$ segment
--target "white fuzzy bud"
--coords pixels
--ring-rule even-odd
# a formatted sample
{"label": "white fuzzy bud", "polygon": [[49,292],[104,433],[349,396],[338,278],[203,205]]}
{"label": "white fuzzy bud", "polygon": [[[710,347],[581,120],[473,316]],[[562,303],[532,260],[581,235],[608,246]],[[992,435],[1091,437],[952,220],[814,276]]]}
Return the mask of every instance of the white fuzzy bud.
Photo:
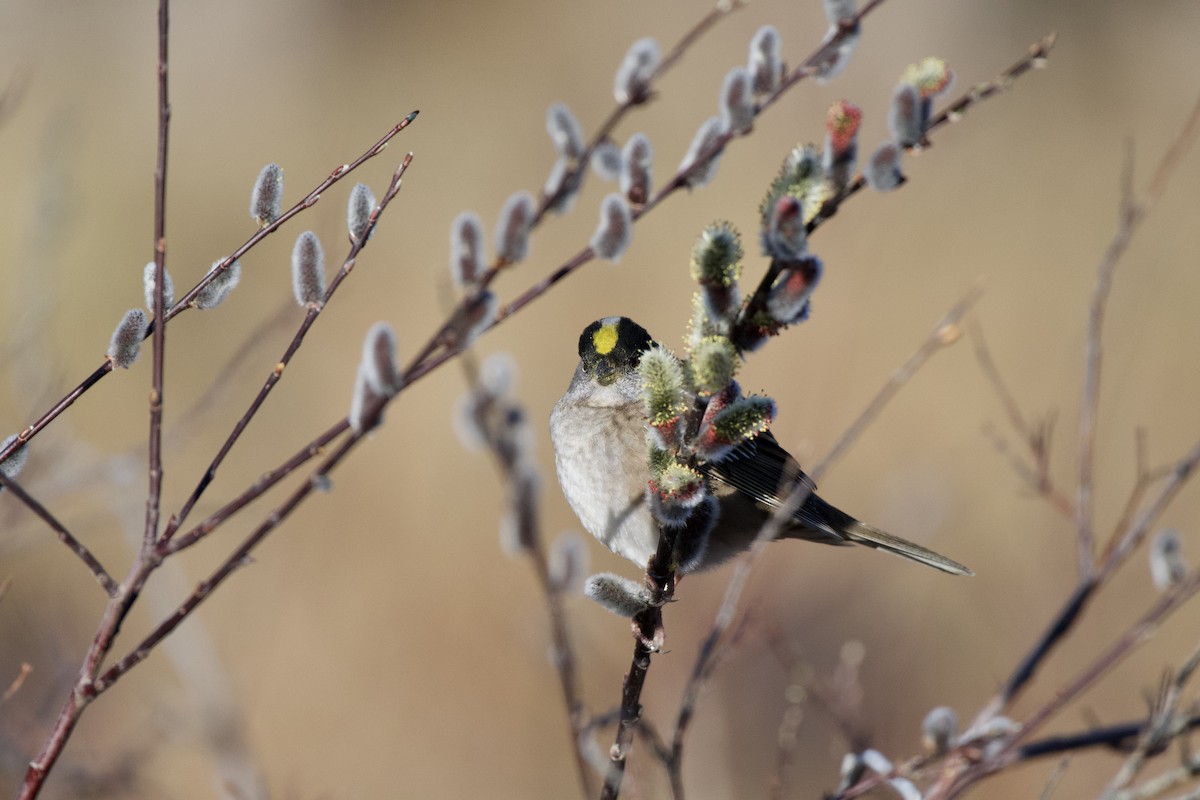
{"label": "white fuzzy bud", "polygon": [[622,152],[612,141],[605,141],[598,144],[593,151],[590,159],[591,167],[598,177],[607,181],[616,181],[620,176],[622,169]]}
{"label": "white fuzzy bud", "polygon": [[830,48],[822,50],[821,57],[813,66],[813,74],[818,83],[823,84],[839,76],[847,66],[856,48],[860,35],[858,28],[844,34],[835,21],[827,32],[825,42],[830,42],[837,38],[837,44]]}
{"label": "white fuzzy bud", "polygon": [[873,153],[864,171],[864,177],[870,187],[877,191],[883,192],[892,190],[900,186],[904,181],[904,177],[901,171],[901,157],[904,150],[893,142],[886,142]]}
{"label": "white fuzzy bud", "polygon": [[583,586],[585,595],[611,612],[624,617],[630,618],[650,607],[649,596],[645,588],[641,584],[612,573],[601,573],[589,577]]}
{"label": "white fuzzy bud", "polygon": [[368,332],[364,341],[362,360],[364,376],[376,394],[392,398],[404,385],[403,376],[396,361],[396,341],[394,332],[391,326],[384,322],[377,322]]}
{"label": "white fuzzy bud", "polygon": [[546,120],[546,129],[558,154],[569,159],[577,159],[582,155],[584,148],[584,139],[580,125],[568,107],[562,103],[555,103],[548,108]]}
{"label": "white fuzzy bud", "polygon": [[361,238],[369,223],[377,201],[370,187],[363,183],[357,183],[350,192],[347,207],[347,221],[349,236],[356,242]]}
{"label": "white fuzzy bud", "polygon": [[[22,444],[0,463],[0,471],[6,478],[15,479],[25,466],[29,452],[29,444]],[[0,444],[0,452],[6,449],[19,437],[15,434],[7,437]]]}
{"label": "white fuzzy bud", "polygon": [[298,236],[293,249],[291,261],[293,289],[297,303],[302,307],[319,308],[323,303],[326,290],[326,276],[323,249],[317,236],[311,231],[306,231]]}
{"label": "white fuzzy bud", "polygon": [[724,130],[737,134],[744,134],[752,128],[755,114],[752,92],[752,83],[750,74],[744,67],[735,67],[725,77],[719,99],[719,106]]}
{"label": "white fuzzy bud", "polygon": [[145,338],[148,326],[148,319],[146,313],[141,309],[130,309],[124,316],[113,332],[106,355],[114,367],[129,368],[138,359],[142,342]]}
{"label": "white fuzzy bud", "polygon": [[[149,262],[144,269],[144,291],[147,310],[153,314],[156,283],[156,262]],[[174,289],[173,282],[169,273],[164,266],[163,297],[163,309],[169,309],[174,303]]]}
{"label": "white fuzzy bud", "polygon": [[548,563],[548,571],[551,584],[556,591],[567,593],[581,591],[583,584],[582,579],[588,569],[588,550],[583,536],[572,530],[559,535],[550,549]]}
{"label": "white fuzzy bud", "polygon": [[[237,286],[240,280],[241,267],[239,262],[235,260],[213,278],[192,300],[193,305],[200,309],[210,309],[219,306]],[[210,276],[224,262],[216,261],[210,271]]]}
{"label": "white fuzzy bud", "polygon": [[275,163],[270,163],[261,170],[255,182],[252,192],[250,211],[251,216],[260,227],[265,227],[276,221],[281,214],[281,203],[283,191],[283,173],[281,167]]}
{"label": "white fuzzy bud", "polygon": [[461,289],[471,286],[483,274],[486,259],[483,227],[480,218],[473,212],[466,211],[459,213],[451,224],[450,245],[450,271],[455,284]]}
{"label": "white fuzzy bud", "polygon": [[758,30],[751,41],[749,50],[748,69],[752,79],[752,88],[755,93],[762,95],[774,92],[779,86],[782,69],[781,55],[781,40],[778,30],[770,25],[765,25]]}
{"label": "white fuzzy bud", "polygon": [[689,173],[685,181],[689,187],[701,187],[710,182],[715,175],[722,148],[713,151],[725,130],[720,118],[714,116],[705,121],[698,129],[686,154],[679,167],[679,171]]}
{"label": "white fuzzy bud", "polygon": [[790,262],[803,257],[807,249],[807,233],[802,202],[789,195],[785,195],[777,200],[773,206],[767,228],[764,232],[763,243],[765,252],[774,259]]}
{"label": "white fuzzy bud", "polygon": [[489,396],[495,398],[504,397],[510,394],[516,385],[518,374],[517,362],[512,355],[506,352],[497,352],[486,358],[480,366],[479,373],[479,380],[480,388]]}
{"label": "white fuzzy bud", "polygon": [[375,427],[382,421],[382,408],[373,416],[368,415],[371,409],[383,398],[375,389],[367,373],[368,368],[366,362],[360,362],[356,375],[354,391],[348,418],[351,428],[357,433],[362,433]]}
{"label": "white fuzzy bud", "polygon": [[1154,584],[1160,591],[1165,591],[1179,584],[1187,578],[1189,571],[1188,566],[1183,556],[1181,539],[1176,529],[1164,529],[1156,534],[1150,545],[1149,557],[1151,573]]}
{"label": "white fuzzy bud", "polygon": [[460,349],[465,349],[482,333],[492,325],[499,309],[499,300],[492,291],[484,291],[468,297],[460,306],[450,324],[450,329],[456,338],[455,346]]}
{"label": "white fuzzy bud", "polygon": [[922,141],[924,121],[922,110],[922,99],[916,86],[909,83],[900,83],[893,92],[888,118],[888,129],[894,141],[904,147],[914,147]]}
{"label": "white fuzzy bud", "polygon": [[855,0],[823,0],[823,6],[829,22],[833,25],[837,25],[841,20],[853,18],[856,14],[856,4]]}
{"label": "white fuzzy bud", "polygon": [[606,196],[601,204],[599,224],[590,242],[591,246],[597,257],[614,262],[619,260],[631,243],[633,228],[633,223],[631,211],[625,199],[619,194],[614,193]]}
{"label": "white fuzzy bud", "polygon": [[528,252],[528,240],[535,212],[534,200],[528,192],[518,192],[509,197],[501,211],[495,233],[495,248],[499,257],[510,264],[524,260]]}
{"label": "white fuzzy bud", "polygon": [[548,210],[558,213],[566,213],[573,207],[583,183],[584,171],[576,168],[576,164],[570,159],[560,157],[553,166],[542,191],[545,198],[554,198],[547,206]]}
{"label": "white fuzzy bud", "polygon": [[622,166],[619,185],[621,191],[630,202],[639,205],[644,203],[649,199],[651,188],[651,172],[653,156],[653,150],[649,138],[641,133],[635,133],[627,142],[622,152]]}
{"label": "white fuzzy bud", "polygon": [[924,719],[922,724],[923,744],[930,753],[936,755],[942,755],[948,752],[954,741],[957,731],[958,721],[957,715],[953,709],[943,706],[938,706],[931,710]]}
{"label": "white fuzzy bud", "polygon": [[635,42],[628,51],[617,71],[614,83],[614,94],[618,104],[638,104],[648,99],[651,80],[660,60],[660,48],[653,38],[645,38]]}

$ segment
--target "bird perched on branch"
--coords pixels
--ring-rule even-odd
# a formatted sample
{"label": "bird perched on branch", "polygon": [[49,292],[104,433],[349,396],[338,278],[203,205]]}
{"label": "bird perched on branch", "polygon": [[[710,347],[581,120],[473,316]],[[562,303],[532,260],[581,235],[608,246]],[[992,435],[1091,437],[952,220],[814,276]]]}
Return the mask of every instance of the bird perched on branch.
{"label": "bird perched on branch", "polygon": [[[549,420],[558,477],[565,496],[585,528],[609,549],[644,568],[659,546],[660,526],[647,491],[654,477],[648,456],[648,421],[639,361],[655,344],[646,330],[626,317],[606,317],[587,326],[579,340],[579,363],[566,393],[556,404]],[[763,431],[715,459],[695,465],[712,523],[704,526],[707,537],[679,562],[680,571],[698,571],[714,567],[748,548],[768,518],[800,482],[808,486],[809,494],[780,534],[781,538],[801,539],[834,545],[856,544],[883,550],[952,574],[973,575],[969,567],[862,522],[817,497],[814,484],[769,432]]]}

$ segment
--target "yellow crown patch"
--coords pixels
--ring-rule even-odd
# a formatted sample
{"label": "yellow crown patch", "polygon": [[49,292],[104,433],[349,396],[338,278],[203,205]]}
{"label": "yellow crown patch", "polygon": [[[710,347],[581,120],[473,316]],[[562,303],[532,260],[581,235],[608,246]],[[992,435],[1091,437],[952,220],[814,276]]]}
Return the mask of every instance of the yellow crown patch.
{"label": "yellow crown patch", "polygon": [[615,324],[603,324],[593,335],[592,339],[594,348],[597,353],[601,355],[608,355],[616,345],[618,340],[618,335]]}

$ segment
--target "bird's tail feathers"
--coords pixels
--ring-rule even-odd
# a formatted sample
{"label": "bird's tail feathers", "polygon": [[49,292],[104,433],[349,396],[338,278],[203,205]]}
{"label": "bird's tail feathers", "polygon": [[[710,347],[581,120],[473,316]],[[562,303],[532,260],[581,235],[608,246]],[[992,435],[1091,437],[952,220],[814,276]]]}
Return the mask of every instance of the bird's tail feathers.
{"label": "bird's tail feathers", "polygon": [[964,565],[917,544],[893,535],[847,516],[846,522],[838,527],[838,532],[844,535],[851,542],[879,549],[935,568],[951,574],[962,575],[974,575],[973,571]]}

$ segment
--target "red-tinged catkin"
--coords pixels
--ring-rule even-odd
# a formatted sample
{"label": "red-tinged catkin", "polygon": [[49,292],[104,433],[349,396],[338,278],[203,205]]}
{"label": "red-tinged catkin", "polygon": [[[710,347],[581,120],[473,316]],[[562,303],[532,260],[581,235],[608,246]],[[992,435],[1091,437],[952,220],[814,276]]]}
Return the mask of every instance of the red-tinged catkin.
{"label": "red-tinged catkin", "polygon": [[785,195],[776,201],[766,230],[763,237],[763,242],[766,253],[774,259],[790,262],[803,257],[807,249],[807,235],[802,204],[798,199],[789,195]]}
{"label": "red-tinged catkin", "polygon": [[823,265],[820,259],[814,256],[808,255],[782,271],[771,286],[767,299],[767,310],[775,320],[786,325],[795,324],[803,321],[807,318],[810,307],[810,298],[823,273]]}
{"label": "red-tinged catkin", "polygon": [[822,163],[822,168],[829,183],[836,192],[840,192],[848,186],[855,170],[857,157],[857,134],[861,125],[862,113],[857,106],[845,100],[839,100],[830,107],[826,119],[826,137]]}

